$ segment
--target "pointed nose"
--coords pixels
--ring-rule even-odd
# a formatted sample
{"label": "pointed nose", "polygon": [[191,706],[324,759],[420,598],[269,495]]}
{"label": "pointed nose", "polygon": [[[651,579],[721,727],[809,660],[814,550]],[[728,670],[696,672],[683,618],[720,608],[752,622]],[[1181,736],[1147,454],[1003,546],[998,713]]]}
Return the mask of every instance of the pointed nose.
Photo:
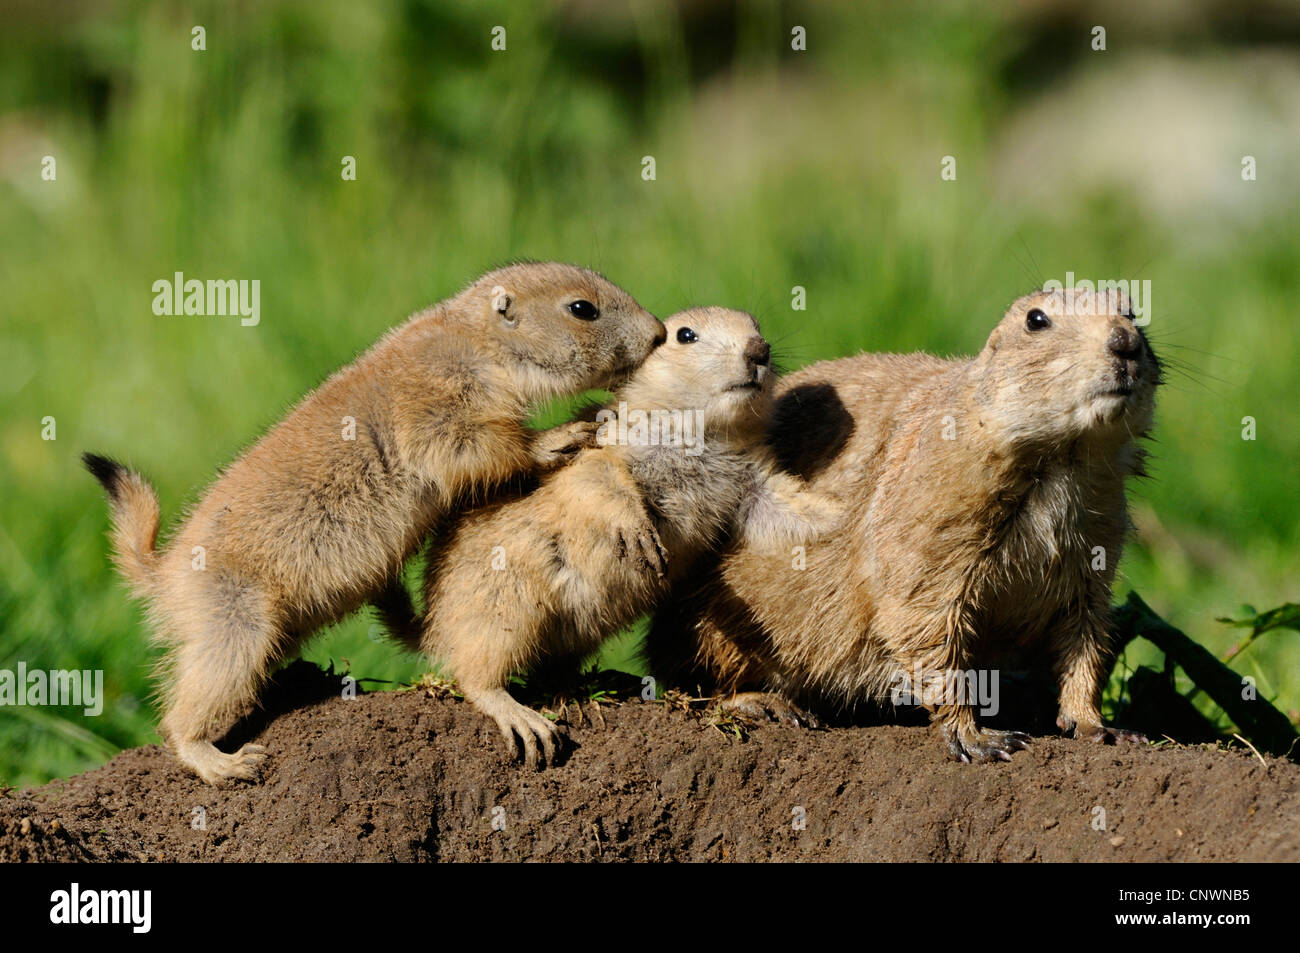
{"label": "pointed nose", "polygon": [[759,336],[755,336],[748,341],[743,355],[750,366],[767,366],[770,359],[770,346],[766,340]]}
{"label": "pointed nose", "polygon": [[1118,357],[1125,359],[1132,359],[1137,357],[1141,350],[1141,342],[1138,333],[1132,328],[1116,326],[1112,329],[1107,340],[1107,347],[1109,351]]}

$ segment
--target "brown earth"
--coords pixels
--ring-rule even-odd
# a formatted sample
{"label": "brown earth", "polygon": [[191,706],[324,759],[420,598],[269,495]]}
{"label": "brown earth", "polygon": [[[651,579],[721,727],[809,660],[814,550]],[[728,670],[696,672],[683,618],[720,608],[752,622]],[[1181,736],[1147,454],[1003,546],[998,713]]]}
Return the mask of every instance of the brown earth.
{"label": "brown earth", "polygon": [[[337,698],[338,678],[314,672],[291,691],[281,686],[267,714],[231,734],[230,744],[254,738],[272,752],[261,785],[214,789],[198,781],[157,745],[127,750],[99,769],[0,799],[0,860],[197,861],[318,860],[477,860],[1162,861],[1300,860],[1300,765],[1212,747],[1109,747],[1045,737],[1007,764],[965,765],[948,762],[936,738],[925,727],[840,727],[816,731],[770,725],[738,734],[680,705],[634,701],[566,709],[571,745],[562,763],[539,773],[510,763],[496,729],[461,700],[425,690]],[[206,829],[193,823],[201,807]]]}

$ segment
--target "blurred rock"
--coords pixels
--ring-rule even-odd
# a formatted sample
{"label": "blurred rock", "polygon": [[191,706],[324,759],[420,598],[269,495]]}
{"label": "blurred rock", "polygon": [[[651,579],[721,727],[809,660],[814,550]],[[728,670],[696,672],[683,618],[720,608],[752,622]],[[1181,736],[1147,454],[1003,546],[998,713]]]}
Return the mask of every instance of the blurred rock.
{"label": "blurred rock", "polygon": [[[1249,224],[1294,208],[1300,193],[1300,61],[1282,52],[1240,52],[1193,59],[1164,55],[1097,53],[1098,68],[1083,72],[1014,113],[999,132],[990,157],[990,173],[1001,199],[1067,216],[1077,213],[1068,206],[1087,196],[1118,193],[1138,210],[1174,228],[1191,220]],[[1255,157],[1257,182],[1242,180],[1242,158]]]}

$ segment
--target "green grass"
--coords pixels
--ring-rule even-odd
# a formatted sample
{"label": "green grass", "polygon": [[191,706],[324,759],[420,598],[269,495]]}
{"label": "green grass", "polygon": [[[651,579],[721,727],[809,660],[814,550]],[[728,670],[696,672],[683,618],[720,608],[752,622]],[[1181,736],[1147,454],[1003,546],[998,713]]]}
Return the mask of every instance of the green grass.
{"label": "green grass", "polygon": [[[578,24],[542,7],[394,1],[380,4],[124,5],[51,24],[15,14],[5,30],[0,88],[0,400],[0,667],[103,668],[109,701],[93,720],[58,709],[0,714],[0,779],[22,786],[88,768],[113,749],[153,739],[146,627],[107,564],[105,504],[76,457],[87,448],[123,457],[157,482],[169,525],[222,466],[305,392],[412,311],[455,292],[468,278],[513,257],[571,260],[601,269],[661,316],[693,304],[719,303],[754,311],[787,368],[864,349],[973,353],[1010,300],[1050,276],[1150,277],[1158,308],[1151,330],[1160,353],[1189,365],[1161,394],[1152,478],[1134,488],[1142,539],[1125,553],[1117,596],[1134,587],[1165,617],[1222,656],[1240,636],[1214,618],[1300,599],[1296,509],[1300,429],[1293,424],[1300,345],[1292,317],[1300,281],[1295,199],[1274,177],[1251,183],[1263,212],[1251,217],[1157,220],[1127,193],[1062,191],[1050,210],[997,193],[997,131],[1034,92],[1011,71],[1029,29],[975,4],[947,4],[935,12],[816,5],[781,17],[773,5],[748,6],[732,34],[663,12]],[[235,318],[153,316],[151,283],[178,270],[197,278],[260,278],[262,324],[243,329]],[[369,636],[375,622],[364,613],[323,632],[305,653],[312,660],[347,660],[354,674],[399,681],[417,678],[424,664]],[[1285,710],[1300,709],[1300,641],[1277,631],[1233,661]],[[788,21],[809,25],[809,53],[788,52]],[[635,638],[613,641],[604,661],[631,667]],[[958,181],[939,181],[939,156],[959,156]],[[508,25],[508,52],[489,52],[489,29]],[[58,180],[39,181],[39,157],[57,155]],[[207,52],[189,50],[192,24],[207,26]],[[807,288],[808,311],[790,310],[792,286]],[[340,179],[342,156],[357,157],[357,181]],[[655,155],[658,179],[642,181],[641,156]],[[1240,439],[1244,415],[1257,418],[1257,440]],[[45,416],[56,418],[57,440],[40,439]],[[1111,60],[1082,60],[1073,70],[1107,70]]]}

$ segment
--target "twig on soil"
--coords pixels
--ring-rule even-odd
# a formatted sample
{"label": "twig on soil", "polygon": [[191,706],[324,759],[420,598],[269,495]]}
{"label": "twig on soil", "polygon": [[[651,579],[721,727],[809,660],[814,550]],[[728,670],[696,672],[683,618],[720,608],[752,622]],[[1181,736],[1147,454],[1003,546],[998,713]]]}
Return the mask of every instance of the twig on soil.
{"label": "twig on soil", "polygon": [[1267,773],[1268,765],[1253,744],[1239,734],[1234,733],[1233,737],[1237,739],[1249,747],[1265,768]]}

